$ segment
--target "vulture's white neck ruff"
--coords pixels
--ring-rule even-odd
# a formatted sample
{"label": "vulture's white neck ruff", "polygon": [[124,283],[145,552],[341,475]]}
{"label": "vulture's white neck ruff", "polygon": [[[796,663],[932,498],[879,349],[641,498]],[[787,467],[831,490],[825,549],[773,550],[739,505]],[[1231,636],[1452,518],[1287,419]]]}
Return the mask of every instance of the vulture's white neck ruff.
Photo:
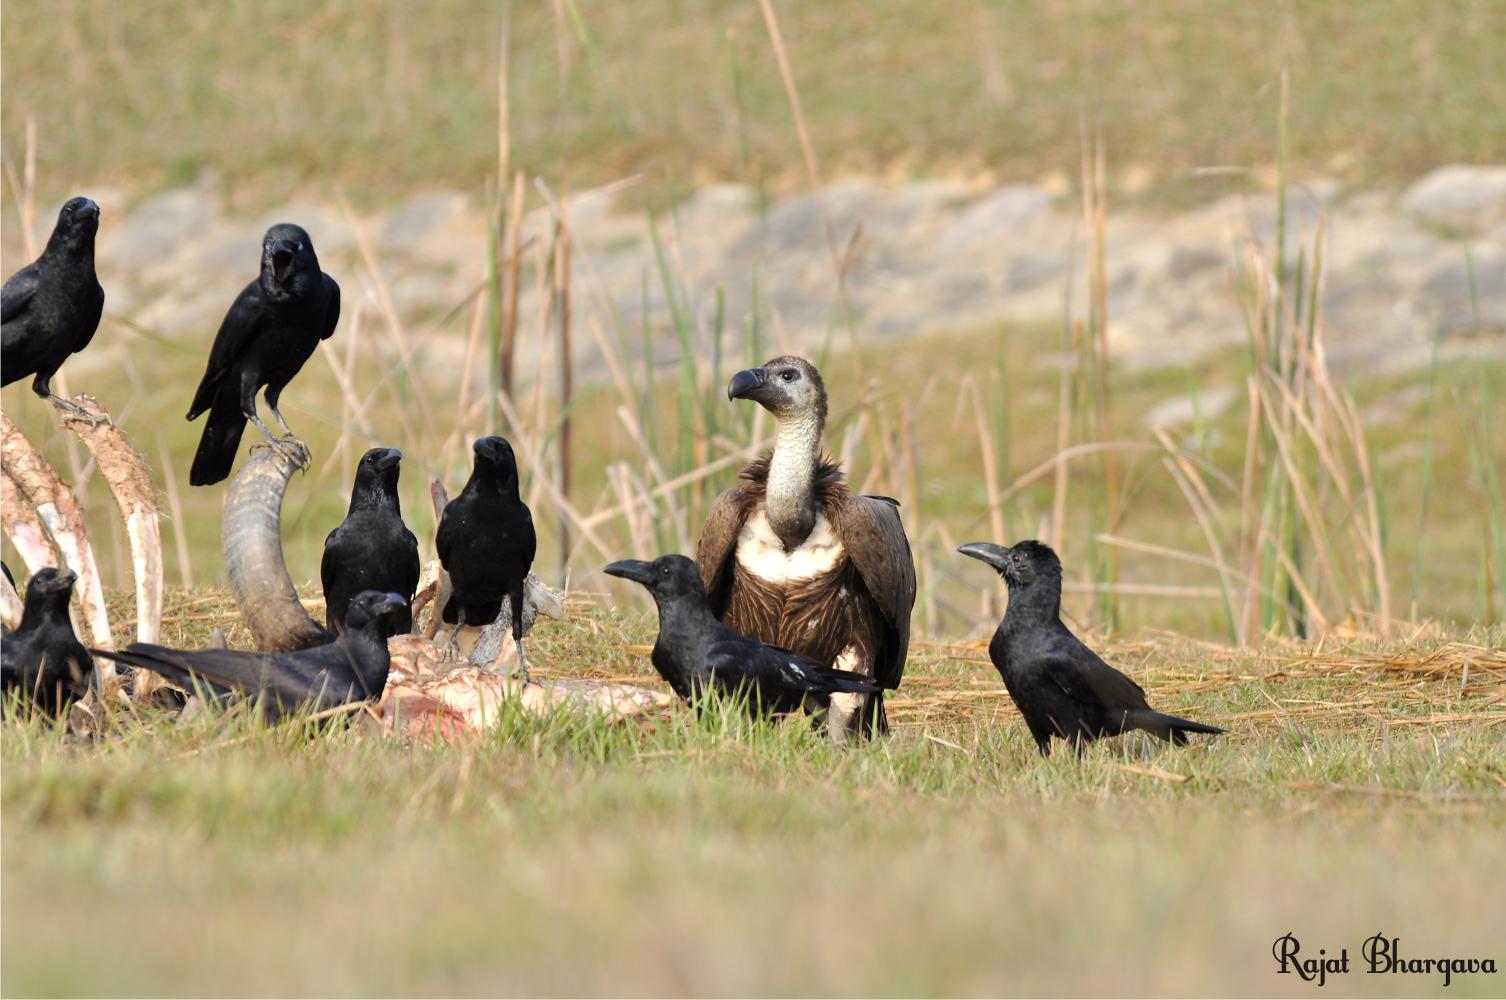
{"label": "vulture's white neck ruff", "polygon": [[792,550],[800,546],[816,527],[818,516],[812,487],[819,459],[822,422],[813,410],[778,417],[775,443],[769,467],[765,503],[768,513],[768,522],[781,542],[781,548]]}
{"label": "vulture's white neck ruff", "polygon": [[740,531],[736,547],[736,559],[742,568],[770,585],[781,586],[802,582],[822,576],[832,571],[845,556],[845,549],[830,522],[823,516],[818,516],[812,529],[804,540],[792,550],[788,550],[772,526],[765,510],[757,509],[748,515]]}

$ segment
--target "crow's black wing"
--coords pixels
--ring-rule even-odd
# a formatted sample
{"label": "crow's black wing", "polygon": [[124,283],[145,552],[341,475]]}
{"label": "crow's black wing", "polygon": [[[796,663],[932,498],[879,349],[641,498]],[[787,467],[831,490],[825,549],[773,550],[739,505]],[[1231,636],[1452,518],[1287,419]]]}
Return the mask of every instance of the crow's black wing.
{"label": "crow's black wing", "polygon": [[[342,648],[332,644],[292,653],[276,654],[225,649],[175,650],[150,644],[134,643],[121,652],[103,655],[172,676],[164,667],[206,680],[212,684],[270,698],[286,710],[316,699],[321,705],[332,706],[346,701],[353,686],[358,687]],[[357,690],[353,695],[360,698],[364,693]]]}
{"label": "crow's black wing", "polygon": [[187,418],[192,420],[213,405],[219,381],[246,352],[259,331],[264,313],[258,281],[253,281],[242,290],[224,318],[213,343],[205,373],[196,392]]}
{"label": "crow's black wing", "polygon": [[1071,698],[1085,705],[1123,711],[1148,708],[1144,690],[1127,676],[1106,663],[1099,656],[1073,636],[1056,637],[1045,649],[1037,652],[1038,660],[1046,675]]}
{"label": "crow's black wing", "polygon": [[93,288],[89,293],[89,314],[84,317],[83,327],[79,331],[81,335],[75,340],[72,349],[72,353],[78,353],[84,350],[92,340],[98,328],[101,319],[105,297],[103,290],[96,280]]}
{"label": "crow's black wing", "polygon": [[742,680],[756,685],[767,694],[782,693],[788,694],[827,693],[843,691],[866,692],[878,691],[878,685],[871,679],[855,673],[834,669],[783,649],[740,637],[731,637],[711,643],[707,655],[707,663],[715,676],[735,686]]}
{"label": "crow's black wing", "polygon": [[322,278],[326,296],[326,313],[324,327],[320,339],[325,340],[332,336],[335,331],[339,318],[341,306],[341,293],[338,284],[327,274],[323,274]]}
{"label": "crow's black wing", "polygon": [[20,317],[27,305],[35,295],[40,285],[40,271],[34,262],[17,272],[0,287],[0,322],[9,323]]}

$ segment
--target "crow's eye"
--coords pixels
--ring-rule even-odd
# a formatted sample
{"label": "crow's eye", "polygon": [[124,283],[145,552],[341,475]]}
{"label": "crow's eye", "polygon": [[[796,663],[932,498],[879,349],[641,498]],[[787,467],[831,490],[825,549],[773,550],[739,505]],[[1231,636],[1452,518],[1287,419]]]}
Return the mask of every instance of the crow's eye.
{"label": "crow's eye", "polygon": [[304,244],[300,241],[296,246],[296,250],[301,253],[304,249]]}
{"label": "crow's eye", "polygon": [[663,577],[668,578],[670,574],[668,567],[661,567],[660,571],[660,575]]}
{"label": "crow's eye", "polygon": [[781,373],[780,378],[785,382],[793,382],[796,377],[796,373],[792,370],[786,370]]}

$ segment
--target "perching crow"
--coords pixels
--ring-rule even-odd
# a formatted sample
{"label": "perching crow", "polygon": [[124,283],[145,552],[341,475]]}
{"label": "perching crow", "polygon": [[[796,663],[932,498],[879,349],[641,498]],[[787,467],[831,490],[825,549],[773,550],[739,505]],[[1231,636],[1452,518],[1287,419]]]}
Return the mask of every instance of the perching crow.
{"label": "perching crow", "polygon": [[204,687],[209,695],[221,701],[237,693],[252,694],[273,722],[305,705],[318,711],[364,700],[377,700],[384,690],[390,663],[386,638],[391,628],[389,619],[397,613],[409,613],[407,601],[400,594],[364,591],[351,601],[345,615],[345,631],[332,643],[293,652],[277,654],[225,649],[176,650],[154,644],[134,643],[121,652],[94,651],[96,655],[156,672],[189,692]]}
{"label": "perching crow", "polygon": [[1135,682],[1106,663],[1072,634],[1059,618],[1062,577],[1061,563],[1052,548],[1038,541],[1026,540],[1010,548],[982,542],[964,544],[957,551],[991,565],[1002,575],[1010,591],[1006,613],[989,646],[990,656],[1043,755],[1049,755],[1052,735],[1078,744],[1139,728],[1178,745],[1187,743],[1186,732],[1221,734],[1221,729],[1157,712],[1149,707],[1144,692]]}
{"label": "perching crow", "polygon": [[828,667],[794,653],[741,635],[722,623],[712,613],[697,564],[683,555],[665,555],[653,561],[625,560],[606,565],[604,573],[641,583],[649,590],[659,611],[660,629],[652,654],[652,664],[682,699],[696,701],[708,687],[748,700],[749,711],[756,715],[793,712],[802,708],[810,698],[823,708],[832,693],[871,693],[880,689],[875,681],[860,674]]}
{"label": "perching crow", "polygon": [[474,458],[473,471],[461,493],[444,507],[435,536],[438,556],[451,581],[452,593],[442,610],[442,621],[449,624],[479,626],[490,624],[499,617],[503,598],[510,600],[511,626],[525,683],[528,677],[522,642],[524,585],[536,552],[536,536],[529,509],[520,497],[518,472],[512,447],[503,437],[494,436],[478,439],[473,446]]}
{"label": "perching crow", "polygon": [[76,637],[69,615],[69,603],[76,575],[69,570],[47,567],[34,574],[26,589],[22,619],[15,632],[6,632],[0,640],[0,677],[4,692],[18,690],[23,700],[33,700],[48,714],[56,715],[75,700],[85,696],[94,678],[94,664],[85,648]]}
{"label": "perching crow", "polygon": [[82,351],[93,338],[101,318],[105,295],[95,273],[95,240],[99,223],[99,206],[89,198],[75,196],[62,207],[54,230],[39,259],[9,277],[0,293],[0,386],[34,375],[33,391],[58,407],[93,421],[94,415],[52,393],[49,382],[70,354]]}
{"label": "perching crow", "polygon": [[[205,373],[187,414],[188,421],[209,413],[190,472],[190,485],[209,485],[223,480],[230,475],[246,421],[251,420],[274,447],[296,447],[292,433],[278,409],[279,395],[299,371],[321,341],[333,335],[340,313],[340,288],[333,279],[322,272],[309,235],[297,225],[281,224],[269,228],[263,241],[260,277],[246,286],[230,308],[216,336]],[[267,403],[287,438],[277,439],[257,415],[255,395],[265,385]]]}
{"label": "perching crow", "polygon": [[[366,452],[358,465],[347,517],[326,537],[321,565],[321,578],[326,604],[326,626],[332,634],[338,635],[344,626],[345,611],[355,595],[366,590],[398,593],[411,604],[421,572],[417,539],[402,520],[397,490],[401,452],[390,448],[374,448]],[[412,630],[411,609],[406,608],[387,619],[395,634],[405,634]]]}

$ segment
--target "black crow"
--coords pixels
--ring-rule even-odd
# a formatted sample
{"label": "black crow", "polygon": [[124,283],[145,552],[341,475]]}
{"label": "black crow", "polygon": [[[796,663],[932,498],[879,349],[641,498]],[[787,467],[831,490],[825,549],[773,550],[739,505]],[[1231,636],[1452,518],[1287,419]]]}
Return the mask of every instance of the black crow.
{"label": "black crow", "polygon": [[[326,604],[326,626],[336,636],[343,630],[346,609],[355,595],[366,590],[400,593],[411,605],[420,575],[418,541],[402,520],[397,490],[401,452],[390,448],[375,448],[366,452],[358,465],[347,517],[326,537],[321,565],[321,578]],[[410,608],[392,614],[388,620],[394,634],[406,634],[413,628]]]}
{"label": "black crow", "polygon": [[52,393],[49,382],[70,354],[82,351],[93,338],[101,318],[105,295],[95,273],[95,240],[99,223],[99,206],[89,198],[75,196],[62,207],[54,230],[40,257],[7,279],[0,295],[0,386],[34,375],[32,390],[58,407],[92,421],[95,417],[86,410]]}
{"label": "black crow", "polygon": [[21,622],[14,632],[6,632],[0,642],[0,684],[7,695],[14,689],[26,700],[33,699],[47,714],[56,715],[75,700],[85,696],[94,678],[94,664],[87,651],[77,638],[69,616],[69,604],[76,575],[68,570],[50,567],[39,570],[29,581],[26,591]]}
{"label": "black crow", "polygon": [[1002,575],[1010,592],[1006,613],[989,646],[990,656],[1043,755],[1049,755],[1052,735],[1081,744],[1138,728],[1181,746],[1187,742],[1186,732],[1221,734],[1221,729],[1157,712],[1149,707],[1144,692],[1134,681],[1110,666],[1072,634],[1059,618],[1062,572],[1060,561],[1049,545],[1029,539],[1009,548],[982,542],[965,544],[957,551],[991,565]]}
{"label": "black crow", "polygon": [[261,709],[274,721],[302,707],[323,710],[363,700],[377,700],[384,690],[390,663],[386,638],[390,631],[389,618],[398,613],[409,613],[407,600],[398,594],[364,591],[351,601],[345,615],[345,630],[331,643],[289,653],[268,653],[223,649],[177,650],[153,644],[135,643],[118,652],[95,651],[96,655],[155,672],[188,691],[204,688],[211,697],[221,701],[238,693],[254,695]]}
{"label": "black crow", "polygon": [[473,446],[474,458],[473,471],[461,493],[444,507],[437,530],[436,545],[441,564],[450,576],[452,592],[442,611],[442,622],[457,625],[451,639],[462,625],[485,626],[499,618],[503,598],[510,600],[511,626],[525,683],[528,677],[522,642],[524,585],[536,552],[536,536],[529,509],[520,497],[518,472],[512,448],[503,437],[495,436],[478,439]]}
{"label": "black crow", "polygon": [[[309,235],[297,225],[281,224],[269,228],[263,241],[260,277],[246,286],[230,308],[216,336],[205,373],[186,416],[191,421],[208,411],[208,417],[190,472],[190,485],[209,485],[223,480],[230,475],[246,421],[252,421],[274,447],[301,449],[278,409],[279,395],[299,371],[321,341],[333,335],[340,313],[340,288],[333,279],[322,272]],[[287,438],[277,439],[257,415],[255,395],[264,385],[266,402]]]}
{"label": "black crow", "polygon": [[871,693],[880,690],[877,681],[857,673],[828,667],[784,649],[740,635],[714,617],[696,562],[682,555],[665,555],[653,561],[625,560],[607,565],[604,573],[638,582],[649,590],[658,608],[660,627],[652,655],[653,666],[682,699],[696,701],[708,687],[748,700],[749,711],[757,715],[794,712],[806,705],[809,697],[821,708],[832,693]]}

